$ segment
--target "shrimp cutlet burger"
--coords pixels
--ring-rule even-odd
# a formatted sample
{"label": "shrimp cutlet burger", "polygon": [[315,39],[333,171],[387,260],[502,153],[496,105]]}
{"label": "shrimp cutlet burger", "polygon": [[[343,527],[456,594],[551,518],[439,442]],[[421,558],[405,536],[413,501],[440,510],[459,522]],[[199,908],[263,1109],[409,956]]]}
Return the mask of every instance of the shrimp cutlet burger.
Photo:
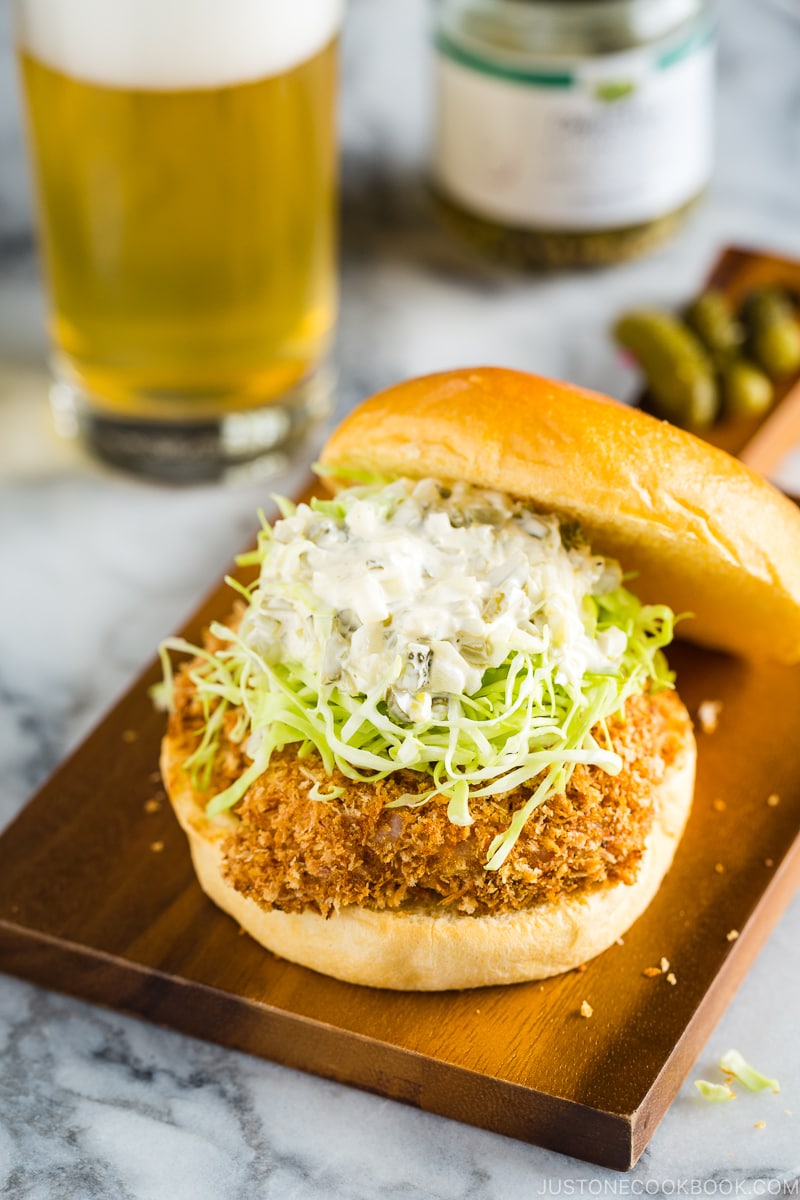
{"label": "shrimp cutlet burger", "polygon": [[[439,990],[532,980],[569,970],[610,946],[646,908],[669,867],[690,810],[695,770],[695,737],[662,651],[673,636],[674,612],[693,614],[680,625],[686,636],[725,650],[792,661],[800,657],[800,514],[785,498],[730,456],[669,425],[579,388],[504,369],[445,372],[399,384],[362,405],[333,434],[322,455],[322,472],[333,498],[282,506],[282,518],[262,531],[252,559],[260,572],[225,624],[212,624],[200,648],[172,638],[163,645],[170,719],[162,751],[163,776],[205,892],[259,942],[284,958],[350,982],[397,989]],[[170,651],[192,654],[172,676]]]}

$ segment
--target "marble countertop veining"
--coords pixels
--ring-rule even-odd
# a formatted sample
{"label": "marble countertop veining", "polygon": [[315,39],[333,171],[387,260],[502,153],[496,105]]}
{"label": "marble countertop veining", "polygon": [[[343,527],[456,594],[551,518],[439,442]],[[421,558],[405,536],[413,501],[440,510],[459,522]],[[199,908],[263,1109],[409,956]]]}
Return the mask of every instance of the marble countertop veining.
{"label": "marble countertop veining", "polygon": [[[457,1200],[555,1195],[798,1195],[800,1188],[799,896],[781,921],[689,1076],[712,1076],[718,1056],[732,1045],[783,1080],[781,1096],[742,1095],[734,1106],[705,1105],[687,1082],[633,1174],[623,1176],[195,1040],[0,977],[0,1195],[13,1200],[247,1200],[256,1197],[350,1200],[379,1196]],[[721,244],[737,241],[800,256],[800,24],[778,8],[757,0],[722,0],[717,171],[709,199],[678,240],[646,259],[614,271],[531,279],[484,267],[440,234],[430,213],[423,178],[428,118],[427,14],[422,0],[350,0],[343,71],[343,266],[339,411],[378,387],[415,372],[479,361],[531,368],[625,396],[633,383],[607,342],[608,321],[627,302],[678,300],[696,288]],[[8,5],[0,5],[0,639],[0,824],[4,824],[135,675],[161,636],[177,625],[252,532],[263,488],[171,491],[116,477],[91,467],[49,432],[45,404],[43,305],[33,252],[10,50]],[[276,486],[289,491],[303,478],[303,464]]]}

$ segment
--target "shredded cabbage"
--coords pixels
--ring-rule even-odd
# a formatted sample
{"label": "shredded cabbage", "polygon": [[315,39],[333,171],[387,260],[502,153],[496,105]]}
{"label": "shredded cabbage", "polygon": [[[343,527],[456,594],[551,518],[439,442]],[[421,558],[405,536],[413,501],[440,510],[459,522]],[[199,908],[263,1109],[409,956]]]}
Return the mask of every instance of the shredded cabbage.
{"label": "shredded cabbage", "polygon": [[780,1090],[780,1086],[778,1080],[764,1075],[749,1065],[739,1051],[731,1049],[719,1060],[719,1065],[722,1071],[736,1078],[751,1091],[755,1092],[770,1089],[777,1094]]}
{"label": "shredded cabbage", "polygon": [[[316,750],[327,777],[336,770],[351,780],[379,780],[403,768],[429,779],[430,785],[392,800],[391,807],[416,807],[440,799],[454,824],[471,825],[470,801],[530,785],[530,794],[488,849],[486,869],[501,867],[533,812],[551,795],[564,790],[577,763],[593,765],[615,775],[623,765],[610,744],[605,723],[634,693],[673,685],[662,650],[672,639],[675,617],[667,606],[642,604],[623,584],[618,564],[591,554],[575,530],[502,495],[463,485],[372,481],[306,507],[280,501],[283,518],[272,529],[263,518],[257,549],[239,561],[260,566],[260,578],[248,588],[229,580],[249,605],[238,629],[215,623],[210,631],[221,644],[213,653],[173,637],[162,644],[162,701],[169,705],[172,685],[171,652],[195,656],[187,671],[203,707],[204,725],[186,765],[198,790],[208,789],[227,715],[238,714],[226,737],[242,743],[252,762],[236,782],[207,802],[210,817],[236,805],[279,749],[294,744],[301,760]],[[459,617],[448,636],[400,636],[419,606],[430,617],[449,603]],[[312,798],[335,804],[343,789],[319,784],[315,777]],[[456,561],[469,565],[470,578],[447,574],[441,564]],[[464,690],[441,688],[441,680],[467,680]],[[349,586],[359,612],[341,606]],[[393,576],[392,554],[406,556]]]}
{"label": "shredded cabbage", "polygon": [[735,1094],[727,1085],[713,1083],[702,1079],[694,1080],[694,1085],[703,1097],[707,1100],[714,1102],[722,1102],[731,1100],[735,1098]]}

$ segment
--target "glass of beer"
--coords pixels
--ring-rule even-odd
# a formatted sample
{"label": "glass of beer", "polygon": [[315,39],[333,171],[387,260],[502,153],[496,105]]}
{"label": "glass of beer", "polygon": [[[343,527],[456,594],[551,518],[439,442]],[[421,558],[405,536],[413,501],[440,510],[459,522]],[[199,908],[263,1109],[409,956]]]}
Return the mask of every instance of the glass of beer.
{"label": "glass of beer", "polygon": [[342,0],[15,0],[18,44],[26,103],[43,263],[49,290],[54,377],[53,400],[62,428],[68,418],[98,456],[131,470],[176,481],[218,478],[249,464],[273,464],[329,407],[331,392],[330,352],[336,317],[335,222],[336,180],[335,121],[336,55]]}

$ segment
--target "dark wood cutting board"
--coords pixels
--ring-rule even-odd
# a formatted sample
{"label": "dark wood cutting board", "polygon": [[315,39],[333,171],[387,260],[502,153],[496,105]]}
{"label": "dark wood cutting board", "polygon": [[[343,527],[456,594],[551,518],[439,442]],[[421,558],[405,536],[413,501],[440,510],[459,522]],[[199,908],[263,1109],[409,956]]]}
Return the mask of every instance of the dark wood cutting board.
{"label": "dark wood cutting board", "polygon": [[[717,732],[699,735],[699,776],[694,809],[673,868],[651,906],[623,940],[581,970],[541,983],[446,994],[401,994],[347,985],[277,959],[256,945],[206,899],[195,881],[186,844],[160,788],[156,764],[163,720],[151,707],[146,688],[159,677],[154,664],[0,837],[0,970],[189,1033],[392,1097],[441,1114],[617,1169],[633,1166],[769,931],[800,881],[800,746],[795,727],[800,704],[800,669],[762,668],[683,645],[671,652],[681,694],[693,713],[704,699],[723,701]],[[230,607],[228,588],[219,588],[185,631],[190,638]],[[642,973],[667,958],[678,982]],[[591,1019],[579,1015],[584,999],[594,1008]]]}

